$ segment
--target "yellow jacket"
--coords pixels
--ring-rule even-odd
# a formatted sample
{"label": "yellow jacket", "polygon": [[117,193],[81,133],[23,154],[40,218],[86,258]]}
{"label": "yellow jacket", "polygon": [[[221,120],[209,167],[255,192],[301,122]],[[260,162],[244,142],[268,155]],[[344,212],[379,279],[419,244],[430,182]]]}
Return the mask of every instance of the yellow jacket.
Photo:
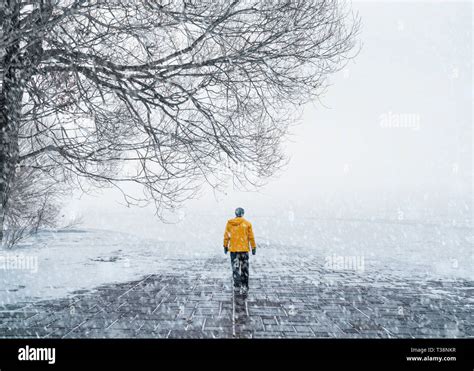
{"label": "yellow jacket", "polygon": [[224,234],[224,246],[228,248],[230,252],[250,252],[249,244],[253,250],[256,246],[256,245],[251,223],[242,217],[237,217],[232,219],[228,220]]}

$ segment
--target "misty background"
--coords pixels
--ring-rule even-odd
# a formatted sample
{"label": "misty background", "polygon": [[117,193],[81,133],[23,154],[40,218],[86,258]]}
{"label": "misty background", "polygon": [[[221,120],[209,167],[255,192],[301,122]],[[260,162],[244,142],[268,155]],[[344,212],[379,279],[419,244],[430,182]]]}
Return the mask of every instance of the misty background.
{"label": "misty background", "polygon": [[165,223],[154,216],[155,208],[126,208],[119,192],[112,189],[95,191],[86,195],[76,192],[66,204],[64,219],[83,218],[82,227],[120,232],[149,239],[176,242],[175,248],[193,254],[222,253],[222,237],[226,220],[232,217],[234,209],[241,205],[246,211],[246,216],[253,224],[262,259],[269,244],[282,244],[291,249],[312,249],[323,256],[337,254],[361,256],[411,264],[417,270],[421,265],[428,272],[472,276],[473,253],[472,206],[472,4],[444,2],[353,2],[353,10],[359,13],[362,23],[360,36],[361,52],[343,70],[331,77],[327,92],[320,101],[306,106],[299,122],[293,126],[285,148],[290,161],[283,171],[256,192],[244,192],[230,186],[223,192],[216,193],[204,186],[198,198],[188,201]]}

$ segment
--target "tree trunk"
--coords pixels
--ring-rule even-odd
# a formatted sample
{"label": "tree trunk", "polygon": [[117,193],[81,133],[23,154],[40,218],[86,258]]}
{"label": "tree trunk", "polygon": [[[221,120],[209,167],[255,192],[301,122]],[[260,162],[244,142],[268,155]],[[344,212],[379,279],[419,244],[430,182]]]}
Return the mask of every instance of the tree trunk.
{"label": "tree trunk", "polygon": [[[19,158],[19,145],[18,138],[22,109],[22,102],[25,84],[31,77],[42,54],[42,43],[40,34],[35,40],[27,40],[29,45],[25,51],[20,51],[20,39],[21,32],[19,25],[21,0],[10,0],[0,8],[0,25],[2,33],[15,41],[9,41],[3,55],[0,54],[0,245],[3,241],[5,222],[8,209],[8,204],[10,189],[13,183]],[[37,22],[45,22],[52,13],[52,2],[48,0],[33,3],[34,8],[41,10],[41,17]]]}
{"label": "tree trunk", "polygon": [[20,119],[22,92],[20,88],[16,89],[9,86],[10,82],[4,81],[3,88],[0,94],[0,241],[3,241],[6,215],[8,208],[8,200],[10,192],[10,188],[13,182],[15,174],[15,169],[18,162],[19,153],[18,140],[18,124]]}
{"label": "tree trunk", "polygon": [[[3,240],[6,215],[8,208],[8,198],[11,186],[14,178],[16,165],[18,161],[19,153],[18,133],[21,114],[23,91],[21,84],[21,65],[19,57],[19,41],[12,42],[5,48],[0,60],[0,169],[0,244]],[[17,0],[9,2],[7,6],[2,8],[2,29],[4,35],[13,34],[18,23],[19,11],[19,4]]]}

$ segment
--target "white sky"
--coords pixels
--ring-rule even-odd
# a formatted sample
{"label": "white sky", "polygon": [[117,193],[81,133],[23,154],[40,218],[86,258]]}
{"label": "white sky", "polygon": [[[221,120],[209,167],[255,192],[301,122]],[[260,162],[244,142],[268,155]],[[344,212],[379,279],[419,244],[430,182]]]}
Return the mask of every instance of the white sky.
{"label": "white sky", "polygon": [[[231,215],[234,207],[243,206],[249,215],[273,214],[278,210],[317,208],[318,202],[325,200],[327,209],[343,200],[373,199],[377,209],[387,206],[386,197],[396,199],[408,194],[417,194],[472,199],[472,3],[432,2],[409,3],[405,2],[357,2],[352,6],[359,14],[363,23],[360,38],[363,44],[360,54],[344,70],[331,78],[332,85],[320,103],[307,107],[301,123],[292,129],[292,141],[288,143],[287,153],[292,159],[285,172],[256,193],[243,193],[230,190],[225,194],[214,195],[206,191],[201,198],[187,203],[185,211],[189,214],[225,213]],[[87,225],[111,229],[122,229],[126,219],[141,217],[151,218],[152,210],[130,210],[116,203],[121,198],[112,191],[106,191],[95,197],[86,196],[69,204],[69,212],[83,215]],[[398,119],[407,120],[405,128],[395,127]]]}

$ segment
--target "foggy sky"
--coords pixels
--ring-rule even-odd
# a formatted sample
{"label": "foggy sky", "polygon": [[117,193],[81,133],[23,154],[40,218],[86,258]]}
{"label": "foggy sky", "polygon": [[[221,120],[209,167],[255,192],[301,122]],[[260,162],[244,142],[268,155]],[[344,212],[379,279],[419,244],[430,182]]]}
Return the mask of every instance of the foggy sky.
{"label": "foggy sky", "polygon": [[[337,206],[341,200],[348,202],[373,199],[375,208],[382,209],[407,194],[419,194],[425,197],[451,197],[472,198],[472,8],[471,2],[459,3],[427,2],[419,3],[394,2],[354,2],[353,9],[361,16],[362,26],[359,38],[362,44],[361,52],[345,69],[330,78],[331,85],[320,101],[306,107],[300,123],[291,128],[291,140],[287,144],[286,153],[291,159],[285,171],[257,192],[241,192],[231,189],[216,195],[204,189],[200,198],[187,203],[183,212],[189,215],[216,213],[228,213],[230,217],[235,206],[243,206],[249,215],[268,215],[291,209],[300,210],[311,209],[330,210],[333,202]],[[150,219],[153,213],[152,209],[131,210],[119,205],[120,197],[115,191],[108,190],[72,200],[66,210],[67,215],[83,215],[86,226],[110,229],[124,229],[128,219],[144,217],[148,224],[160,225],[159,221]]]}

